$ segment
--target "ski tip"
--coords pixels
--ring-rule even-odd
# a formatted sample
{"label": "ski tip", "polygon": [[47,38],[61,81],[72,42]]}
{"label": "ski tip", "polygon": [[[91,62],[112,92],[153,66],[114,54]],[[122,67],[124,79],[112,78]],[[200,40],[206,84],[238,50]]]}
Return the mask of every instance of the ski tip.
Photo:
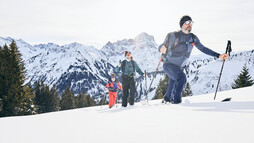
{"label": "ski tip", "polygon": [[231,101],[231,98],[227,98],[223,100],[220,102],[224,102]]}

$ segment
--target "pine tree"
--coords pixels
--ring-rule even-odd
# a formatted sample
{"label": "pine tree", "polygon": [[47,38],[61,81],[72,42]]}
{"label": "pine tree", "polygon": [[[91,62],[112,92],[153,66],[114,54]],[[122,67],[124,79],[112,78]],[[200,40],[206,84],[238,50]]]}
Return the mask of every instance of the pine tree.
{"label": "pine tree", "polygon": [[244,65],[242,71],[238,76],[236,80],[234,80],[234,82],[232,86],[233,89],[245,87],[252,86],[254,84],[254,80],[253,82],[251,75],[250,77],[248,69],[246,66],[247,65]]}
{"label": "pine tree", "polygon": [[2,112],[3,108],[3,103],[1,97],[0,99],[0,112]]}
{"label": "pine tree", "polygon": [[54,84],[52,88],[50,90],[51,99],[52,99],[51,103],[52,107],[51,105],[51,111],[59,111],[60,109],[60,98],[59,98],[56,85]]}
{"label": "pine tree", "polygon": [[62,110],[74,109],[75,107],[74,93],[71,91],[69,86],[68,85],[66,89],[62,94],[62,98],[60,102],[61,111]]}
{"label": "pine tree", "polygon": [[25,77],[25,69],[24,62],[21,57],[21,54],[18,49],[15,42],[13,40],[9,47],[5,45],[3,48],[0,48],[0,97],[2,100],[2,111],[0,112],[0,116],[12,116],[21,115],[32,114],[34,109],[33,109],[32,105],[33,93],[32,95],[30,91],[31,91],[28,87],[24,85]]}
{"label": "pine tree", "polygon": [[87,107],[94,106],[96,105],[95,101],[93,97],[89,95],[86,96],[88,102],[87,105]]}
{"label": "pine tree", "polygon": [[59,105],[60,100],[58,96],[57,90],[55,85],[50,89],[51,88],[47,85],[41,80],[40,82],[38,81],[35,82],[35,86],[34,90],[35,94],[35,104],[38,110],[38,113],[44,113],[56,111],[59,111]]}
{"label": "pine tree", "polygon": [[166,93],[168,86],[169,82],[169,78],[167,74],[166,73],[163,80],[161,79],[160,78],[159,84],[156,89],[155,96],[154,95],[153,100],[158,99],[162,99],[163,97]]}
{"label": "pine tree", "polygon": [[182,93],[182,97],[191,96],[193,95],[189,82],[188,81]]}
{"label": "pine tree", "polygon": [[4,48],[0,47],[0,91],[1,107],[0,116],[5,116],[4,109],[5,108],[7,107],[4,107],[4,102],[6,102],[7,98],[8,91],[10,84],[8,80],[9,74],[9,72],[7,72],[10,68],[9,64],[10,50],[7,45],[4,45]]}
{"label": "pine tree", "polygon": [[88,106],[87,95],[86,96],[85,91],[81,92],[83,93],[79,93],[76,99],[77,99],[76,104],[77,108],[87,107]]}
{"label": "pine tree", "polygon": [[22,105],[22,109],[24,109],[23,111],[23,115],[28,115],[35,114],[37,113],[37,109],[35,108],[34,101],[35,94],[33,93],[31,85],[27,85],[29,86],[25,86],[25,95],[23,99]]}

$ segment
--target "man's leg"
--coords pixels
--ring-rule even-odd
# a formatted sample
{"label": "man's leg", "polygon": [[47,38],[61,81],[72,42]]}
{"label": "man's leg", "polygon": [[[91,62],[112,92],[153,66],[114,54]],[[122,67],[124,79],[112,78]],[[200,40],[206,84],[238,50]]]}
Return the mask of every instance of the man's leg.
{"label": "man's leg", "polygon": [[[170,78],[170,79],[175,81],[175,85],[172,87],[171,94],[173,97],[174,98],[170,97],[172,98],[172,102],[178,104],[176,103],[181,103],[181,94],[184,87],[186,83],[186,76],[181,68],[175,65],[168,63],[167,63],[163,65],[164,70],[166,73]],[[170,87],[173,85],[168,86]]]}
{"label": "man's leg", "polygon": [[130,78],[130,85],[129,83],[130,89],[130,105],[134,105],[134,102],[136,93],[136,89],[135,84],[134,77],[132,78]]}
{"label": "man's leg", "polygon": [[169,84],[166,92],[167,100],[168,98],[169,102],[171,102],[173,97],[172,98],[173,90],[175,85],[175,81],[170,78],[169,80]]}
{"label": "man's leg", "polygon": [[123,91],[122,102],[122,106],[125,107],[127,106],[127,100],[129,93],[129,83],[128,85],[129,82],[127,78],[123,77],[122,79],[124,80],[122,81],[123,87]]}

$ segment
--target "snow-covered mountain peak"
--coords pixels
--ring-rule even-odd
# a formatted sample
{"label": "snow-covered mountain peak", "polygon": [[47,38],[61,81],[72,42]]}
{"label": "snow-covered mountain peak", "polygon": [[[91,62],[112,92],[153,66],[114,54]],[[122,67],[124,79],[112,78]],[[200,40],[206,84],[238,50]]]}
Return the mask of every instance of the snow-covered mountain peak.
{"label": "snow-covered mountain peak", "polygon": [[156,49],[157,47],[157,45],[154,39],[154,37],[144,32],[138,35],[133,39],[128,39],[118,40],[117,42],[113,42],[113,43],[109,41],[101,50],[103,52],[107,55],[110,56],[117,54],[123,54],[127,49],[127,51],[136,52],[141,52],[140,50],[148,49],[153,48],[151,49]]}
{"label": "snow-covered mountain peak", "polygon": [[3,38],[5,37],[0,37],[0,45],[2,46],[6,44],[9,45],[12,41],[13,39],[9,37]]}
{"label": "snow-covered mountain peak", "polygon": [[83,47],[85,46],[80,43],[74,42],[72,42],[72,43],[64,45],[62,46],[65,47],[70,47],[74,48],[79,47]]}
{"label": "snow-covered mountain peak", "polygon": [[43,52],[60,52],[61,50],[60,46],[56,44],[52,43],[47,43],[49,44],[43,44],[35,45],[34,48],[39,51],[41,52],[45,51]]}
{"label": "snow-covered mountain peak", "polygon": [[147,33],[144,32],[135,37],[135,49],[147,49],[145,48],[151,49],[149,48],[157,49],[157,45],[155,41],[153,36],[147,34]]}
{"label": "snow-covered mountain peak", "polygon": [[25,60],[26,60],[31,57],[35,55],[36,53],[36,49],[31,45],[27,43],[23,40],[21,39],[17,40],[9,37],[6,38],[0,37],[0,45],[1,47],[5,45],[8,45],[9,46],[13,40],[15,41],[17,46],[21,52],[24,59]]}
{"label": "snow-covered mountain peak", "polygon": [[154,38],[154,36],[150,35],[145,32],[141,33],[135,37],[135,41],[137,42],[142,41],[148,41],[146,40],[151,41],[155,41]]}
{"label": "snow-covered mountain peak", "polygon": [[125,51],[129,51],[131,52],[134,59],[138,64],[140,64],[143,69],[152,69],[157,61],[153,60],[151,61],[153,62],[148,62],[151,57],[159,59],[160,54],[157,51],[157,45],[155,41],[154,42],[154,37],[144,32],[138,35],[133,39],[124,39],[120,41],[114,42],[113,43],[109,42],[100,50],[108,57],[112,57],[109,59],[113,65],[117,64],[119,61],[124,59],[124,53]]}

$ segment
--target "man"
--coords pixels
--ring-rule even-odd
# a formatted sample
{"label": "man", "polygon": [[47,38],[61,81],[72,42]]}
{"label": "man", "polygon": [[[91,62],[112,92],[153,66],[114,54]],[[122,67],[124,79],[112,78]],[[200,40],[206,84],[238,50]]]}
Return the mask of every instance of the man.
{"label": "man", "polygon": [[219,58],[225,60],[229,59],[227,54],[219,54],[210,49],[209,49],[202,45],[197,36],[191,33],[193,22],[190,16],[184,15],[180,20],[180,26],[181,30],[176,32],[169,33],[166,38],[164,42],[164,43],[159,46],[159,50],[164,56],[163,60],[164,60],[163,68],[165,72],[170,78],[169,84],[167,89],[166,94],[164,97],[164,101],[174,103],[172,104],[177,104],[182,102],[181,98],[181,94],[186,83],[186,76],[183,70],[185,67],[187,63],[187,61],[190,56],[192,49],[194,45],[202,52],[208,55]]}
{"label": "man", "polygon": [[121,69],[122,73],[122,77],[123,93],[122,102],[122,106],[125,107],[127,106],[127,101],[129,94],[129,90],[130,92],[130,98],[129,103],[130,105],[134,105],[134,101],[136,92],[135,81],[134,82],[135,71],[137,71],[140,75],[144,75],[145,76],[143,72],[141,70],[137,64],[133,59],[131,55],[131,52],[127,51],[125,51],[125,55],[126,59],[120,63],[119,64],[114,70],[116,73],[120,71]]}

